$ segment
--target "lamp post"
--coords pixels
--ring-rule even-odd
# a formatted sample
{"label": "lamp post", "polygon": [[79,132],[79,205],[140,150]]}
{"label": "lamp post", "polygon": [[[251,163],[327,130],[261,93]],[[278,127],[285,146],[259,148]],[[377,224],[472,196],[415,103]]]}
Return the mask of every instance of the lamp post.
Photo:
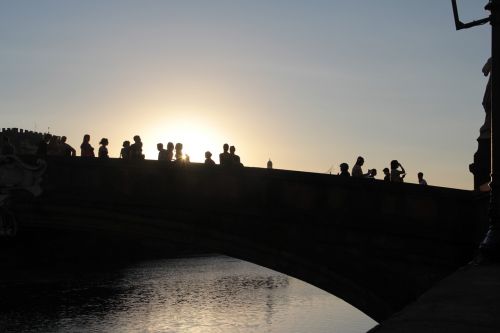
{"label": "lamp post", "polygon": [[479,248],[484,257],[494,260],[500,260],[500,155],[500,39],[500,0],[490,0],[484,9],[491,12],[490,17],[467,23],[460,22],[456,0],[452,0],[452,4],[456,29],[465,29],[490,22],[492,28],[491,47],[491,56],[492,66],[490,74],[491,78],[491,145],[490,151],[491,157],[490,189],[489,218],[489,229]]}

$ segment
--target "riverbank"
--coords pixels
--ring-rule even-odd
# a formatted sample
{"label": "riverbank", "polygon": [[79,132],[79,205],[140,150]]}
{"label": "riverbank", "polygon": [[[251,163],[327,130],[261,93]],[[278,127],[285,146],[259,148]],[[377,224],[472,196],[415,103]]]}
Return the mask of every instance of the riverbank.
{"label": "riverbank", "polygon": [[424,294],[414,303],[408,306],[400,312],[370,331],[370,333],[421,332],[487,333],[500,332],[500,317],[498,313],[500,306],[500,264],[488,263],[477,265],[469,264],[443,280]]}

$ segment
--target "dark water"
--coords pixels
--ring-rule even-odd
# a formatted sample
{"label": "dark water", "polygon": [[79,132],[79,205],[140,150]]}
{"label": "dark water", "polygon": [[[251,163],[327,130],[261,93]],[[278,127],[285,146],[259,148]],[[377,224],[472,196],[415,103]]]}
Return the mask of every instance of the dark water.
{"label": "dark water", "polygon": [[223,256],[148,261],[125,268],[111,268],[81,272],[28,270],[14,273],[5,272],[0,290],[0,332],[174,332],[202,333],[248,332],[299,333],[365,332],[376,324],[373,320],[334,296],[288,276],[239,260]]}

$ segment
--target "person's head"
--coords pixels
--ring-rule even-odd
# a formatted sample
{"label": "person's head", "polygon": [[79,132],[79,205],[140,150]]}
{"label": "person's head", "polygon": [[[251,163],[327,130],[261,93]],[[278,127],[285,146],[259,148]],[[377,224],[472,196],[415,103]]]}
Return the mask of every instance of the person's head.
{"label": "person's head", "polygon": [[377,170],[375,169],[371,169],[370,174],[373,178],[374,177],[377,175]]}
{"label": "person's head", "polygon": [[174,148],[174,144],[172,142],[168,142],[167,145],[167,150],[173,150]]}
{"label": "person's head", "polygon": [[127,140],[123,142],[122,146],[125,148],[131,147],[130,146],[130,141]]}
{"label": "person's head", "polygon": [[47,143],[49,142],[52,136],[52,135],[48,133],[44,135],[43,140]]}
{"label": "person's head", "polygon": [[67,137],[66,136],[62,136],[60,140],[62,144],[63,143],[66,143],[67,139]]}
{"label": "person's head", "polygon": [[419,180],[422,180],[423,178],[423,173],[422,172],[418,172],[418,174],[417,175]]}
{"label": "person's head", "polygon": [[389,174],[389,169],[388,168],[384,168],[383,171],[385,175],[389,175],[390,173]]}
{"label": "person's head", "polygon": [[396,160],[392,160],[390,163],[391,169],[397,169],[399,166],[399,162]]}
{"label": "person's head", "polygon": [[139,135],[135,135],[133,138],[134,142],[137,143],[141,142],[141,139]]}
{"label": "person's head", "polygon": [[102,138],[99,143],[100,145],[107,146],[108,144],[108,139],[106,138]]}
{"label": "person's head", "polygon": [[234,154],[236,149],[235,146],[230,146],[230,153],[233,154]]}
{"label": "person's head", "polygon": [[364,158],[360,156],[359,156],[356,161],[356,164],[362,166],[364,163]]}
{"label": "person's head", "polygon": [[341,162],[340,167],[341,172],[347,172],[349,168],[349,165],[346,163],[342,163]]}
{"label": "person's head", "polygon": [[162,143],[158,143],[157,146],[157,150],[159,151],[163,150],[163,144]]}
{"label": "person's head", "polygon": [[223,151],[226,152],[229,150],[229,146],[226,142],[223,146]]}
{"label": "person's head", "polygon": [[90,135],[89,134],[85,134],[83,138],[83,142],[89,142],[90,140]]}
{"label": "person's head", "polygon": [[181,151],[183,147],[182,143],[176,143],[175,148],[176,151]]}
{"label": "person's head", "polygon": [[209,151],[206,151],[205,153],[205,157],[206,159],[210,159],[212,155],[213,154]]}

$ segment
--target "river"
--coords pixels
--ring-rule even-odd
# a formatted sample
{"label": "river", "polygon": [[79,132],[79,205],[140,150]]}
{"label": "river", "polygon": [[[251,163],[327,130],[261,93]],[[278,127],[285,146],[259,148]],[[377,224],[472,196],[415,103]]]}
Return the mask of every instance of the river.
{"label": "river", "polygon": [[0,286],[0,332],[107,332],[218,333],[250,332],[295,333],[344,333],[365,332],[377,323],[373,320],[336,297],[299,280],[250,263],[229,257],[213,255],[209,256],[175,259],[152,260],[134,264],[127,267],[112,267],[82,271],[50,270],[31,269],[16,273],[15,277],[8,278]]}

